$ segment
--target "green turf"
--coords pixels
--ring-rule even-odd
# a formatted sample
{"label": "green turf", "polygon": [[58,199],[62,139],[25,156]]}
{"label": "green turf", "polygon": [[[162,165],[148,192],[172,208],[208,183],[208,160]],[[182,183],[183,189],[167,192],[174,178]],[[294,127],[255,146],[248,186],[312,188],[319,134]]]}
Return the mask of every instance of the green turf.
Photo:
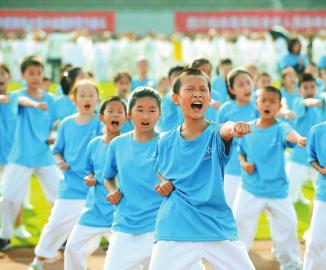
{"label": "green turf", "polygon": [[[24,214],[24,224],[26,224],[28,231],[32,233],[33,237],[26,239],[20,239],[14,238],[12,243],[14,247],[32,247],[36,245],[42,228],[47,221],[50,211],[50,205],[46,201],[43,192],[39,183],[34,176],[31,182],[31,202],[34,208],[33,210],[26,210]],[[301,239],[304,232],[308,229],[310,220],[311,210],[311,205],[305,206],[300,204],[296,204],[295,207],[299,218],[298,223],[298,235],[300,239]],[[268,222],[266,217],[267,216],[263,214],[260,218],[257,231],[256,238],[260,240],[265,239],[270,239],[270,232]],[[314,195],[313,187],[309,182],[304,188],[304,193],[307,198],[312,199]]]}

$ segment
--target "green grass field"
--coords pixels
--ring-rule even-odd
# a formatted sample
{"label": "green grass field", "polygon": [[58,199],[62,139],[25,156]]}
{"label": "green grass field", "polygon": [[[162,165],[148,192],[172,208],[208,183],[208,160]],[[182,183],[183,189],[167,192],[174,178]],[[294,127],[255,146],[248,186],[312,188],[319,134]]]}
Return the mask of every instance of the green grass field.
{"label": "green grass field", "polygon": [[[28,230],[33,236],[27,239],[20,239],[14,238],[12,243],[13,247],[33,247],[37,244],[41,231],[43,227],[47,221],[50,211],[51,206],[46,201],[42,190],[40,185],[36,177],[33,177],[31,183],[31,194],[30,200],[34,208],[33,210],[25,210],[23,219],[26,226]],[[301,240],[303,234],[309,227],[311,211],[311,205],[307,206],[299,204],[297,204],[295,208],[298,215],[298,235]],[[270,239],[270,232],[268,222],[266,215],[262,214],[260,218],[256,236],[256,239],[261,240],[265,240]],[[307,198],[312,199],[314,195],[313,187],[309,182],[304,188],[304,193]]]}

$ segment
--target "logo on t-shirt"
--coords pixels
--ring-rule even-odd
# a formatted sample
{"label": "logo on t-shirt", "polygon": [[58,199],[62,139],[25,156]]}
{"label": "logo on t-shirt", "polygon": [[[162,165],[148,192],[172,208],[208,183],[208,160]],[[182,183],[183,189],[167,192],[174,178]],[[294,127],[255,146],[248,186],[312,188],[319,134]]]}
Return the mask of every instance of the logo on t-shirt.
{"label": "logo on t-shirt", "polygon": [[205,151],[205,155],[203,159],[204,160],[206,160],[211,159],[213,151],[213,148],[211,147],[207,147],[207,149]]}

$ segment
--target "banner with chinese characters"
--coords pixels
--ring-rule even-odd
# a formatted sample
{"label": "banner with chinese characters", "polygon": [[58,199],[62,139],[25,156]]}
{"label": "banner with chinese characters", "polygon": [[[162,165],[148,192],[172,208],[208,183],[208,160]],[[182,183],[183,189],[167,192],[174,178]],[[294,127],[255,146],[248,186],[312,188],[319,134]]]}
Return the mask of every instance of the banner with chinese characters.
{"label": "banner with chinese characters", "polygon": [[105,11],[75,12],[59,12],[47,11],[25,10],[0,10],[0,30],[5,32],[12,31],[28,31],[41,29],[47,31],[59,30],[65,32],[75,30],[87,30],[91,32],[108,31],[115,31],[115,16],[114,12]]}
{"label": "banner with chinese characters", "polygon": [[326,29],[326,10],[312,11],[283,11],[261,10],[248,11],[230,11],[208,12],[176,12],[174,17],[175,19],[175,30],[179,32],[206,32],[210,29],[223,30],[236,30],[245,29],[257,31],[270,29],[274,26],[282,26],[289,30],[310,31],[317,31],[322,29]]}

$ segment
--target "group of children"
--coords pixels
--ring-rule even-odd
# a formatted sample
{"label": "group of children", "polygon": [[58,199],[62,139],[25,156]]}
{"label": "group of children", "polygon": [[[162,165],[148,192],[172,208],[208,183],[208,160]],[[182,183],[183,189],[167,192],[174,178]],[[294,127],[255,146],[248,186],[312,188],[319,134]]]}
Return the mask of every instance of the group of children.
{"label": "group of children", "polygon": [[[281,269],[326,269],[326,240],[322,233],[325,223],[323,216],[326,200],[326,148],[323,142],[326,134],[326,115],[324,89],[317,89],[316,78],[310,73],[303,73],[297,87],[295,70],[288,66],[283,72],[283,88],[279,90],[271,85],[271,78],[267,73],[255,74],[248,68],[231,69],[232,61],[226,60],[219,65],[220,77],[211,82],[212,64],[206,59],[196,59],[189,68],[176,66],[168,73],[169,88],[154,90],[145,79],[139,80],[128,98],[132,77],[124,71],[114,77],[117,95],[100,103],[99,89],[92,79],[81,68],[73,68],[64,73],[60,83],[62,95],[57,98],[41,89],[44,68],[40,60],[34,56],[25,58],[21,66],[21,73],[28,86],[22,90],[6,93],[11,72],[4,65],[0,65],[0,125],[2,145],[0,156],[4,169],[2,177],[0,247],[4,251],[10,244],[14,226],[28,192],[30,178],[34,173],[41,182],[47,199],[53,205],[48,222],[43,228],[30,269],[43,269],[44,261],[54,258],[58,250],[65,242],[64,265],[67,270],[87,269],[86,258],[99,247],[102,236],[110,239],[103,269],[204,269],[202,258],[214,269],[255,269],[247,253],[253,241],[259,216],[264,210],[269,216],[274,246],[273,253]],[[318,173],[315,202],[303,267],[297,235],[297,218],[292,202],[298,199],[303,182],[311,165]],[[285,165],[287,148],[293,148],[289,155],[289,169],[287,174]],[[56,139],[51,137],[56,127]]]}

